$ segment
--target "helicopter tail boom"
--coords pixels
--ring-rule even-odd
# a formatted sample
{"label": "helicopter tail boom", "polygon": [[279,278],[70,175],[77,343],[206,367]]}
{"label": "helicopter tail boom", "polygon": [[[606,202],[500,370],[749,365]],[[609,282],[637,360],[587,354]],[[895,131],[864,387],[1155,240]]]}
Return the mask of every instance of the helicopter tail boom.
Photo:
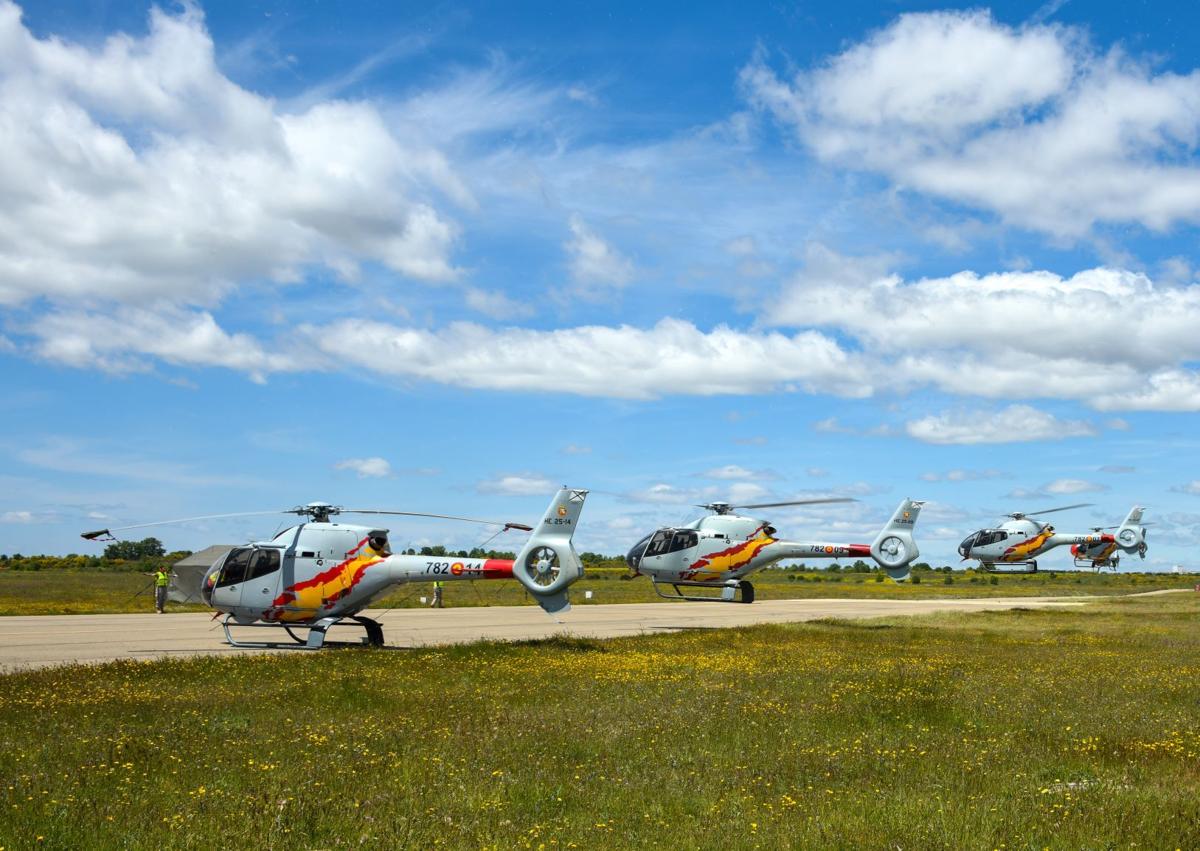
{"label": "helicopter tail boom", "polygon": [[894,581],[905,581],[910,574],[909,565],[919,556],[919,549],[912,535],[920,510],[924,503],[905,498],[899,505],[888,522],[880,532],[870,547],[870,553],[873,559],[881,565]]}
{"label": "helicopter tail boom", "polygon": [[554,615],[570,610],[567,587],[583,575],[583,566],[571,543],[588,491],[564,487],[554,497],[540,522],[534,529],[524,547],[514,560],[512,568],[513,576],[529,591],[548,614]]}

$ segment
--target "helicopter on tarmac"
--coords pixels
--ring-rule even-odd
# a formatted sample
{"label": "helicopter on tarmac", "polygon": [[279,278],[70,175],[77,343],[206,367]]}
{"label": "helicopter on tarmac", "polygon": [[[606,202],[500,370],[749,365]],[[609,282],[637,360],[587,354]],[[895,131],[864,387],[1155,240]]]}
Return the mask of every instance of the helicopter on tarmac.
{"label": "helicopter on tarmac", "polygon": [[[236,515],[215,515],[191,520],[282,513],[300,514],[304,521],[275,535],[271,540],[234,548],[217,560],[207,571],[199,588],[203,601],[224,616],[223,625],[227,643],[237,647],[287,647],[291,644],[235,641],[230,626],[280,629],[305,650],[323,647],[328,629],[340,624],[361,626],[366,632],[365,643],[375,646],[383,645],[382,624],[359,613],[396,584],[481,579],[517,579],[551,616],[570,609],[567,587],[583,575],[583,566],[573,547],[572,539],[588,490],[560,488],[536,528],[518,523],[499,523],[445,515],[371,509],[348,509],[317,501],[280,512],[253,512]],[[344,524],[334,518],[345,513],[429,517],[495,525],[532,532],[515,560],[392,554],[385,528]],[[82,533],[87,540],[113,540],[112,532],[182,521],[167,521]],[[294,632],[297,628],[309,631],[303,639]]]}
{"label": "helicopter on tarmac", "polygon": [[[658,595],[666,599],[752,603],[755,597],[753,584],[745,577],[783,559],[802,558],[869,557],[879,563],[893,580],[903,581],[909,577],[909,565],[920,554],[911,534],[923,503],[904,498],[872,544],[835,544],[819,542],[792,542],[776,539],[776,530],[769,522],[736,514],[735,510],[856,501],[847,497],[735,506],[721,501],[698,506],[714,512],[680,527],[664,527],[639,540],[629,551],[625,559],[634,576],[648,575]],[[720,596],[700,595],[682,590],[690,588],[719,589]],[[664,594],[663,585],[674,590]]]}
{"label": "helicopter on tarmac", "polygon": [[1030,518],[1051,513],[1085,507],[1092,504],[1078,504],[1028,513],[1014,512],[998,528],[977,530],[961,542],[958,551],[964,560],[977,559],[985,571],[997,573],[1035,573],[1038,568],[1036,557],[1056,547],[1070,545],[1077,562],[1085,557],[1090,564],[1094,559],[1105,560],[1118,548],[1127,553],[1145,553],[1145,530],[1140,524],[1143,508],[1135,507],[1120,526],[1116,535],[1106,534],[1099,529],[1087,534],[1058,533],[1051,524]]}
{"label": "helicopter on tarmac", "polygon": [[1071,552],[1074,557],[1074,565],[1081,568],[1092,567],[1097,573],[1103,568],[1110,568],[1115,572],[1118,568],[1121,552],[1131,554],[1135,552],[1144,560],[1147,551],[1146,536],[1146,527],[1153,524],[1142,523],[1143,507],[1135,506],[1120,526],[1093,527],[1092,532],[1098,533],[1111,529],[1118,529],[1115,540],[1093,544],[1076,544],[1071,547]]}

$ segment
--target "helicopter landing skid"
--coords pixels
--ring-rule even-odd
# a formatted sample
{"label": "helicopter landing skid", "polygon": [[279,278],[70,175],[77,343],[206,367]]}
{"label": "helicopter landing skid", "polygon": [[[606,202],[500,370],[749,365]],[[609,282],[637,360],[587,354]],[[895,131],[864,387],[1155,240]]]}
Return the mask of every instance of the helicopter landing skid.
{"label": "helicopter landing skid", "polygon": [[[384,644],[382,626],[378,621],[359,615],[323,618],[310,623],[270,623],[258,622],[247,624],[232,623],[238,627],[283,629],[294,643],[274,642],[251,642],[235,640],[230,632],[232,616],[228,614],[222,623],[227,643],[231,646],[244,649],[285,649],[316,650],[328,646],[363,646],[380,647]],[[338,625],[361,626],[367,634],[357,644],[352,642],[326,642],[327,630]],[[292,629],[309,629],[307,637],[302,640]]]}
{"label": "helicopter landing skid", "polygon": [[1103,569],[1108,568],[1114,572],[1118,572],[1118,560],[1114,558],[1098,563],[1090,559],[1086,559],[1074,558],[1074,564],[1076,568],[1088,568],[1093,569],[1096,573],[1100,573]]}
{"label": "helicopter landing skid", "polygon": [[[666,581],[660,582],[651,580],[657,595],[665,599],[706,602],[752,603],[755,598],[754,587],[751,582],[744,580],[730,580],[724,583],[711,583],[691,581]],[[681,590],[681,588],[695,588],[718,589],[722,592],[720,597],[689,594]],[[674,593],[663,593],[662,585],[673,587]]]}
{"label": "helicopter landing skid", "polygon": [[996,575],[1025,574],[1031,574],[1039,572],[1036,560],[1024,562],[1013,562],[1003,563],[1003,569],[998,569],[995,563],[988,563],[984,562],[981,566],[986,573]]}

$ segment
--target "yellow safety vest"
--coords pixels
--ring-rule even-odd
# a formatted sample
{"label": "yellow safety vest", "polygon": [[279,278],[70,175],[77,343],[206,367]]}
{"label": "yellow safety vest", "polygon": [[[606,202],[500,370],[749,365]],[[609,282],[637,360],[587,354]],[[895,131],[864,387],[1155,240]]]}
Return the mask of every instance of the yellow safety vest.
{"label": "yellow safety vest", "polygon": [[169,586],[170,576],[168,572],[160,570],[155,572],[155,585],[158,587],[165,587]]}

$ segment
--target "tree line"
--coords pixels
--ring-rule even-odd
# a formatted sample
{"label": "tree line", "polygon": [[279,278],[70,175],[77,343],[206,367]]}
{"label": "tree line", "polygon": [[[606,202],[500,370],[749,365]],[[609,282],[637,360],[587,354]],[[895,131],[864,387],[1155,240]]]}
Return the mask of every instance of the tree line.
{"label": "tree line", "polygon": [[115,541],[107,546],[102,555],[69,554],[64,556],[8,554],[0,554],[0,569],[19,571],[64,570],[131,571],[147,571],[162,566],[168,566],[192,554],[191,550],[180,550],[167,552],[159,539],[151,537],[136,541]]}

